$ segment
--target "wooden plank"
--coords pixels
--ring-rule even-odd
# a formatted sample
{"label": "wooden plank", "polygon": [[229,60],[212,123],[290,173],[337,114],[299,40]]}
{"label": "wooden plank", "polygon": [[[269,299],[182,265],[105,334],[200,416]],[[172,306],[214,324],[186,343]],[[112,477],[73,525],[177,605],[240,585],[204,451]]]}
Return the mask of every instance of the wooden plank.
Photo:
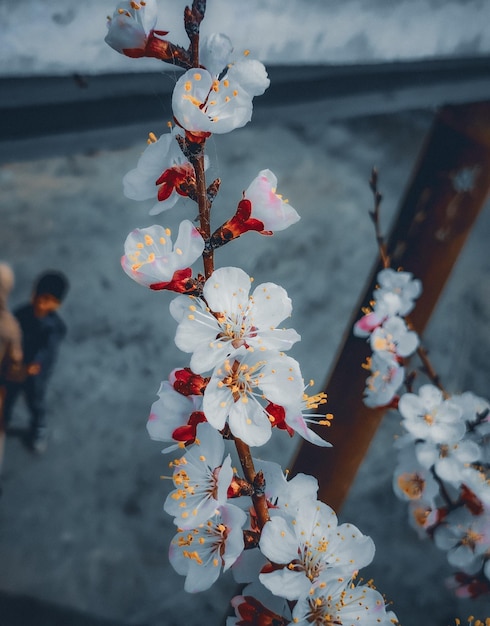
{"label": "wooden plank", "polygon": [[[387,243],[394,267],[401,267],[423,281],[423,293],[410,317],[416,329],[421,335],[427,323],[469,233],[490,191],[490,102],[456,106],[445,106],[438,112],[425,142]],[[352,335],[353,324],[360,316],[361,308],[369,304],[381,264],[376,264],[346,329],[343,341],[324,389],[328,395],[328,411],[334,414],[334,420],[328,431],[328,438],[334,448],[319,448],[304,441],[298,449],[291,465],[291,477],[300,472],[315,475],[319,481],[319,497],[338,512],[384,414],[386,409],[368,409],[363,403],[362,398],[367,372],[360,367],[370,352],[368,343]]]}

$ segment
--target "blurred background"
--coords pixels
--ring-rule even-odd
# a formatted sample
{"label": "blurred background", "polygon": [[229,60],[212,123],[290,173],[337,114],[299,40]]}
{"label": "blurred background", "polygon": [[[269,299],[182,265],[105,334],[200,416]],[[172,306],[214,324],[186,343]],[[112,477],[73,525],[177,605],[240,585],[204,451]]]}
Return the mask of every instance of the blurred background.
{"label": "blurred background", "polygon": [[[48,393],[49,440],[46,455],[34,457],[22,442],[29,414],[19,402],[7,441],[0,511],[0,626],[115,625],[151,626],[221,624],[236,585],[227,575],[208,592],[193,597],[183,592],[183,580],[169,566],[166,553],[175,528],[161,507],[169,488],[167,460],[145,431],[146,420],[160,383],[174,367],[188,365],[188,358],[174,346],[175,323],[167,311],[172,294],[147,291],[126,277],[119,265],[124,240],[131,229],[158,223],[175,229],[183,218],[194,219],[196,208],[190,203],[154,218],[147,214],[152,202],[138,204],[123,197],[121,177],[136,165],[150,130],[161,135],[171,117],[170,96],[179,72],[153,59],[132,60],[119,55],[104,44],[106,18],[116,6],[104,0],[0,3],[0,259],[11,262],[17,276],[11,307],[27,302],[35,275],[45,268],[61,268],[70,278],[72,288],[60,312],[69,329]],[[297,225],[266,239],[253,232],[219,251],[217,265],[239,265],[259,282],[272,281],[285,287],[293,301],[292,325],[303,337],[291,353],[300,362],[305,379],[313,378],[321,388],[378,251],[368,214],[372,204],[368,183],[372,166],[378,166],[383,200],[382,225],[387,231],[436,113],[442,105],[490,100],[490,4],[482,0],[380,0],[335,2],[331,0],[209,0],[202,33],[227,32],[238,52],[247,49],[266,64],[272,83],[265,95],[255,99],[253,121],[241,130],[209,140],[210,177],[222,177],[222,187],[213,209],[215,225],[225,221],[258,171],[268,167],[278,176],[278,189],[303,217]],[[373,537],[377,550],[374,564],[363,573],[384,593],[404,626],[426,622],[442,626],[471,615],[488,616],[488,603],[456,600],[444,585],[450,571],[444,554],[428,543],[420,542],[408,525],[406,507],[392,494],[391,477],[396,460],[392,441],[400,430],[396,415],[386,415],[339,516]],[[423,339],[447,387],[455,392],[469,390],[488,398],[490,309],[489,206],[483,210]],[[159,0],[159,27],[175,42],[187,45],[181,19],[185,1]],[[298,441],[276,432],[271,446],[259,453],[286,466]]]}

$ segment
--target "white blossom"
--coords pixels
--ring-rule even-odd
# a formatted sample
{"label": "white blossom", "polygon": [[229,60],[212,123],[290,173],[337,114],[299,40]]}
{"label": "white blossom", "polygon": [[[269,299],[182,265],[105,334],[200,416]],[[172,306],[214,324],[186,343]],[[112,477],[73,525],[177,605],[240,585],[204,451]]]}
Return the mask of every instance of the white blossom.
{"label": "white blossom", "polygon": [[433,385],[427,384],[420,387],[418,394],[412,393],[404,393],[399,400],[398,408],[403,418],[403,425],[415,438],[436,443],[451,444],[460,441],[466,432],[466,427],[462,419],[462,409],[449,400],[444,400],[442,392]]}
{"label": "white blossom", "polygon": [[245,350],[287,350],[301,338],[295,330],[276,327],[291,314],[292,308],[291,301],[284,289],[273,283],[265,283],[258,285],[250,295],[251,278],[238,267],[224,267],[215,270],[206,282],[203,289],[203,299],[183,296],[177,298],[170,304],[170,312],[179,324],[177,330],[175,340],[177,346],[183,351],[192,354],[190,366],[197,373],[208,371]]}
{"label": "white blossom", "polygon": [[284,406],[296,405],[301,397],[303,389],[303,381],[298,362],[282,353],[254,351],[238,356],[233,360],[226,360],[223,365],[215,369],[204,393],[203,407],[207,420],[218,430],[222,430],[227,422],[233,435],[239,438],[250,446],[259,446],[267,442],[271,435],[271,425],[266,409],[266,404],[281,402]]}
{"label": "white blossom", "polygon": [[333,576],[350,578],[357,571],[370,563],[374,555],[374,543],[370,538],[362,534],[357,527],[349,523],[338,525],[336,514],[329,506],[319,501],[301,501],[293,516],[274,514],[264,526],[260,541],[260,550],[272,563],[284,565],[280,568],[260,574],[259,579],[273,594],[292,600],[296,600],[307,594],[312,586],[318,586]]}
{"label": "white blossom", "polygon": [[336,625],[353,626],[359,624],[363,626],[392,626],[398,622],[395,614],[391,611],[387,612],[385,602],[382,595],[370,586],[364,585],[354,585],[350,580],[336,579],[332,579],[313,589],[299,598],[293,610],[293,623],[297,626],[325,626]]}
{"label": "white blossom", "polygon": [[411,312],[414,307],[415,301],[420,295],[422,291],[422,285],[420,280],[414,278],[410,272],[396,271],[390,268],[385,268],[380,271],[377,276],[378,286],[373,295],[375,301],[384,302],[385,304],[380,306],[387,306],[392,314],[404,316]]}
{"label": "white blossom", "polygon": [[206,522],[193,529],[180,529],[171,541],[169,552],[170,562],[178,574],[186,576],[184,587],[185,591],[192,593],[203,591],[212,586],[219,576],[222,570],[226,571],[236,560],[244,549],[243,534],[242,529],[247,519],[246,513],[236,506],[229,504],[224,504],[219,507],[216,514]]}
{"label": "white blossom", "polygon": [[175,489],[168,494],[164,506],[164,510],[175,518],[174,523],[184,529],[193,528],[206,521],[215,514],[218,507],[227,502],[227,491],[233,476],[230,454],[223,461],[224,451],[224,443],[220,434],[208,424],[202,423],[197,428],[197,434],[195,445],[190,448],[182,458],[174,460],[172,464],[174,468],[173,477]]}
{"label": "white blossom", "polygon": [[461,507],[450,512],[444,519],[444,523],[435,530],[434,539],[436,546],[447,551],[447,557],[450,564],[467,573],[471,574],[475,573],[482,567],[485,555],[490,544],[490,510],[486,509],[479,515],[473,515],[467,508]]}
{"label": "white blossom", "polygon": [[[127,275],[140,284],[155,289],[167,288],[168,284],[177,279],[180,271],[189,270],[190,266],[200,257],[204,249],[204,241],[199,232],[188,219],[180,223],[177,240],[172,242],[170,229],[159,225],[133,230],[126,239],[124,246],[125,253],[121,260],[121,264]],[[184,272],[186,278],[190,278],[191,272]],[[177,287],[174,291],[181,291]]]}

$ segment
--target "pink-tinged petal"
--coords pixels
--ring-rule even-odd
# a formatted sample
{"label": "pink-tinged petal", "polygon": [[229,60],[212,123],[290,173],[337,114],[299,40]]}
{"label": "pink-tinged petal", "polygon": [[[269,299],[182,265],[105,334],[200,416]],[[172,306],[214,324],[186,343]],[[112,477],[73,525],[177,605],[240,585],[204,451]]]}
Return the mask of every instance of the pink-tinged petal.
{"label": "pink-tinged petal", "polygon": [[284,229],[297,222],[300,218],[295,209],[276,192],[277,180],[276,176],[269,170],[262,170],[249,186],[245,193],[245,197],[252,202],[252,216],[262,222],[267,231],[279,231]]}
{"label": "pink-tinged petal", "polygon": [[119,0],[117,7],[112,17],[108,19],[108,32],[105,38],[106,43],[116,51],[124,54],[128,50],[135,50],[134,55],[130,53],[130,56],[137,56],[136,51],[143,53],[146,45],[147,37],[151,30],[155,27],[158,14],[158,9],[155,0],[147,0],[141,4],[125,0]]}
{"label": "pink-tinged petal", "polygon": [[354,335],[358,337],[368,337],[376,328],[382,324],[384,317],[375,312],[372,312],[365,315],[359,320],[355,323],[354,328]]}
{"label": "pink-tinged petal", "polygon": [[303,417],[301,409],[293,410],[286,410],[286,423],[298,433],[303,438],[313,444],[324,447],[330,447],[333,445],[322,438],[309,428],[304,418]]}
{"label": "pink-tinged petal", "polygon": [[[187,270],[192,263],[201,255],[204,248],[204,240],[188,219],[180,223],[177,241],[172,245],[171,234],[170,230],[157,225],[141,229],[136,229],[129,234],[124,245],[125,253],[121,260],[121,264],[125,272],[134,280],[143,285],[155,289],[166,288],[160,283],[168,283],[174,280],[184,280],[190,277],[191,273],[177,274],[183,270]],[[180,288],[176,291],[185,291]]]}
{"label": "pink-tinged petal", "polygon": [[[130,16],[123,14],[113,16],[108,23],[109,29],[104,41],[112,48],[121,54],[125,54],[129,50],[140,51],[142,57],[147,41],[147,34],[142,26],[134,21]],[[137,56],[133,52],[130,56]]]}

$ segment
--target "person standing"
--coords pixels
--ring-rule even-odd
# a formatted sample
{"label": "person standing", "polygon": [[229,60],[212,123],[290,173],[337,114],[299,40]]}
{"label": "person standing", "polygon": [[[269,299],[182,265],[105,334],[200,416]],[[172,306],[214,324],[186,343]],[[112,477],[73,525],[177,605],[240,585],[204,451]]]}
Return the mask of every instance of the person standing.
{"label": "person standing", "polygon": [[64,322],[57,312],[65,297],[69,287],[69,281],[62,272],[51,270],[42,273],[35,282],[31,302],[16,309],[15,314],[22,330],[22,345],[25,373],[23,380],[6,382],[6,391],[4,403],[4,418],[7,425],[11,419],[13,407],[20,393],[23,393],[30,413],[30,425],[28,442],[34,452],[43,453],[47,446],[46,416],[45,399],[47,388],[58,354],[59,347],[66,334],[67,329]]}
{"label": "person standing", "polygon": [[10,266],[6,263],[0,261],[0,477],[1,475],[3,462],[5,441],[5,431],[4,412],[3,408],[6,391],[6,379],[21,368],[22,362],[21,330],[18,322],[8,307],[8,297],[14,285],[14,274]]}

